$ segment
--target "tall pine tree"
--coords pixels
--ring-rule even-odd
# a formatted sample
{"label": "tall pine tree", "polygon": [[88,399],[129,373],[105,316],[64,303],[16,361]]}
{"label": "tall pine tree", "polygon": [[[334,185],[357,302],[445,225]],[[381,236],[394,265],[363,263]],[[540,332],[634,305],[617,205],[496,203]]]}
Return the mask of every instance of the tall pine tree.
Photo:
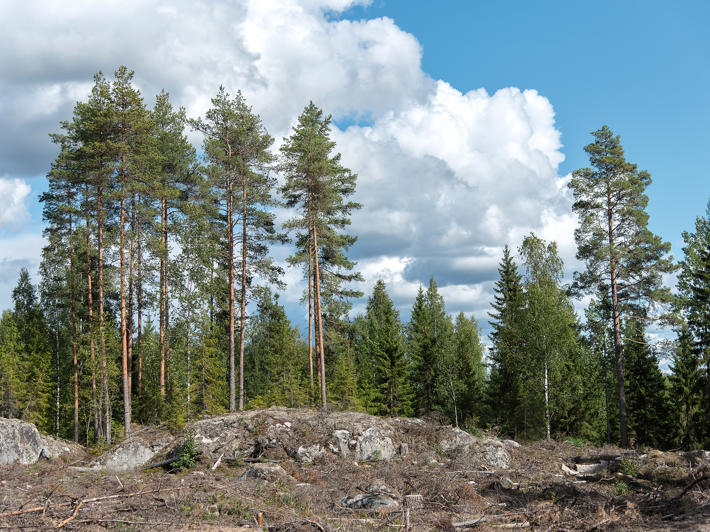
{"label": "tall pine tree", "polygon": [[651,181],[650,173],[638,170],[636,165],[626,161],[620,139],[606,126],[592,133],[595,141],[585,147],[592,167],[576,170],[569,185],[574,195],[573,211],[579,216],[580,225],[575,232],[575,239],[578,245],[577,258],[585,262],[586,271],[575,274],[575,288],[581,292],[595,292],[601,284],[609,292],[611,303],[620,428],[621,446],[628,446],[627,412],[623,357],[622,322],[626,316],[645,314],[651,305],[670,301],[670,291],[662,285],[662,274],[674,271],[672,259],[667,257],[670,245],[648,229],[647,198],[644,192]]}

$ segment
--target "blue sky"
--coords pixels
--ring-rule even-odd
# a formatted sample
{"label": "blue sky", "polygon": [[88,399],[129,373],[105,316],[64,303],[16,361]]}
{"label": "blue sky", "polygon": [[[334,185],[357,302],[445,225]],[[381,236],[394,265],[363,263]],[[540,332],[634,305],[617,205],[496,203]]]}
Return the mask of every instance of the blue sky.
{"label": "blue sky", "polygon": [[[86,98],[95,71],[110,73],[121,63],[131,67],[148,104],[162,87],[194,117],[203,114],[220,83],[233,92],[240,88],[278,142],[310,99],[334,115],[338,128],[332,133],[345,162],[360,175],[357,198],[365,207],[353,217],[352,231],[360,237],[351,252],[366,277],[365,293],[382,277],[406,319],[418,286],[434,274],[452,312],[463,311],[485,322],[501,248],[507,243],[514,248],[530,230],[558,241],[570,275],[574,267],[573,218],[563,184],[570,171],[588,164],[582,148],[591,140],[589,132],[607,123],[621,138],[629,160],[650,171],[654,181],[648,192],[651,229],[673,243],[675,258],[681,256],[681,231],[691,229],[710,197],[710,181],[704,156],[710,143],[707,87],[710,83],[710,3],[697,1],[537,2],[508,1],[330,0],[248,0],[197,5],[190,1],[56,2],[49,7],[39,0],[0,4],[0,29],[5,37],[0,46],[0,133],[0,308],[10,307],[10,293],[20,265],[36,272],[41,244],[41,208],[35,196],[47,187],[43,177],[55,153],[46,135],[70,115],[74,101]],[[298,271],[289,271],[283,300],[294,323],[304,321],[299,301],[303,285]],[[284,260],[290,249],[274,249],[277,260]],[[363,309],[366,300],[355,301],[355,312]]]}
{"label": "blue sky", "polygon": [[693,230],[695,218],[703,214],[710,195],[710,171],[706,159],[710,143],[710,3],[706,1],[681,1],[634,0],[582,2],[558,1],[466,1],[432,2],[424,0],[375,0],[369,7],[354,7],[345,14],[349,18],[384,16],[393,18],[399,27],[415,35],[423,47],[423,70],[435,78],[445,79],[461,91],[484,87],[490,92],[509,86],[536,89],[553,103],[566,159],[559,167],[562,175],[589,164],[582,148],[591,141],[589,133],[606,123],[620,136],[629,160],[650,171],[654,182],[648,190],[651,229],[673,243],[675,256],[681,256],[682,230]]}

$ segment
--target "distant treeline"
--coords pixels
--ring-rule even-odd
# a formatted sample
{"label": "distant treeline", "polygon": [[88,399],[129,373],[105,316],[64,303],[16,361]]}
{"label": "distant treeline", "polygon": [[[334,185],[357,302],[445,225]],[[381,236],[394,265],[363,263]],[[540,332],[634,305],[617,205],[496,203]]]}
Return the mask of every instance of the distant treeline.
{"label": "distant treeline", "polygon": [[[133,84],[133,73],[121,66],[110,81],[98,73],[87,101],[76,103],[73,114],[52,137],[60,151],[47,175],[50,189],[41,197],[47,228],[38,288],[23,269],[13,294],[14,310],[5,310],[0,321],[0,415],[30,420],[46,431],[89,444],[110,442],[115,434],[129,434],[133,420],[177,427],[202,415],[273,405],[356,409],[380,415],[438,415],[465,429],[497,428],[502,434],[522,439],[565,437],[589,441],[686,448],[710,445],[710,210],[697,220],[695,233],[683,233],[685,258],[677,265],[668,254],[670,246],[648,230],[645,191],[651,176],[625,160],[620,140],[605,126],[594,133],[594,142],[586,147],[591,167],[575,171],[570,184],[580,225],[574,236],[586,271],[576,273],[572,285],[563,285],[564,266],[555,245],[531,234],[524,238],[516,256],[505,246],[490,315],[492,347],[486,358],[476,319],[449,315],[433,277],[414,299],[410,323],[402,323],[383,281],[377,281],[364,314],[350,319],[351,299],[363,295],[350,287],[362,278],[346,253],[356,238],[346,232],[352,210],[363,207],[349,200],[355,191],[357,175],[342,166],[330,134],[331,118],[310,102],[274,156],[273,140],[239,91],[233,96],[221,87],[203,119],[190,120],[161,92],[150,110]],[[303,301],[308,317],[307,339],[292,326],[277,298],[284,272],[269,254],[276,242],[291,242],[294,252],[287,262],[302,271],[306,284]],[[677,340],[651,343],[646,331],[654,322],[676,329]],[[576,316],[571,298],[591,295],[584,322]],[[184,134],[189,127],[204,136],[199,156]],[[677,296],[663,284],[664,275],[680,269]],[[296,215],[278,227],[275,207],[286,205]],[[658,357],[672,357],[671,375],[661,373]],[[278,188],[275,173],[284,177]]]}

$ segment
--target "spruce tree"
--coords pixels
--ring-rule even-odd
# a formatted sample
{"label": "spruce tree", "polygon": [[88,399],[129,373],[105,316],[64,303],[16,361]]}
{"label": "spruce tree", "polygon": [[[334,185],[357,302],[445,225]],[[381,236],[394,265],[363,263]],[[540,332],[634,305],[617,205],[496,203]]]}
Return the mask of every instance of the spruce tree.
{"label": "spruce tree", "polygon": [[523,301],[522,296],[522,279],[507,244],[503,251],[503,255],[498,271],[499,277],[494,286],[493,311],[489,313],[492,331],[490,335],[492,347],[489,357],[491,361],[487,390],[490,423],[499,426],[504,433],[518,437],[523,425],[520,397],[521,373],[519,365],[521,340],[519,321]]}
{"label": "spruce tree", "polygon": [[702,421],[704,428],[704,445],[710,445],[710,201],[703,216],[696,219],[694,232],[683,232],[684,248],[684,257],[680,264],[680,270],[678,278],[678,296],[676,304],[687,324],[687,336],[683,338],[684,349],[692,349],[704,367]]}
{"label": "spruce tree", "polygon": [[16,325],[21,352],[20,357],[20,378],[23,383],[20,392],[20,408],[22,418],[37,425],[41,430],[48,432],[53,428],[51,402],[52,374],[52,353],[49,343],[47,324],[39,305],[36,288],[31,282],[27,268],[21,268],[17,284],[12,292],[14,307],[13,317]]}
{"label": "spruce tree", "polygon": [[453,350],[453,326],[446,314],[444,301],[438,290],[437,284],[432,276],[426,292],[420,287],[412,309],[411,318],[408,329],[408,346],[412,367],[412,384],[415,401],[415,414],[420,415],[428,413],[448,402],[448,398],[441,399],[439,392],[442,387],[437,388],[440,378],[439,372],[442,367],[442,359],[449,350]]}
{"label": "spruce tree", "polygon": [[363,336],[360,347],[368,361],[366,367],[372,371],[372,378],[375,395],[370,406],[375,413],[392,415],[410,414],[410,394],[406,380],[408,370],[403,339],[403,330],[398,313],[387,293],[383,280],[378,280],[369,299],[363,325]]}
{"label": "spruce tree", "polygon": [[644,192],[652,180],[648,172],[638,170],[636,165],[626,161],[620,139],[606,126],[592,133],[595,142],[586,146],[592,168],[583,168],[575,171],[569,185],[574,195],[573,211],[579,216],[580,225],[575,232],[575,239],[578,245],[577,258],[585,262],[586,271],[574,273],[576,291],[588,293],[596,291],[601,284],[610,294],[613,329],[621,446],[628,446],[627,410],[623,360],[622,321],[631,316],[647,317],[649,306],[670,301],[670,291],[662,285],[662,274],[674,271],[672,259],[666,256],[671,246],[648,229],[647,198]]}
{"label": "spruce tree", "polygon": [[250,405],[262,407],[276,405],[299,407],[308,403],[308,389],[306,383],[306,369],[303,351],[305,347],[300,340],[298,331],[291,326],[284,309],[280,304],[278,294],[273,295],[268,288],[262,288],[257,293],[257,310],[247,346],[248,357],[246,367],[251,398]]}
{"label": "spruce tree", "polygon": [[25,377],[24,368],[22,364],[23,347],[15,318],[11,310],[5,310],[0,319],[0,417],[14,418],[20,416],[24,393],[23,386]]}
{"label": "spruce tree", "polygon": [[670,378],[670,395],[672,409],[676,416],[674,445],[686,450],[702,447],[703,443],[703,430],[702,413],[705,406],[703,399],[703,386],[701,368],[702,361],[695,346],[687,326],[683,326],[678,334],[678,338],[675,343]]}
{"label": "spruce tree", "polygon": [[[615,397],[616,384],[614,376],[615,372],[613,338],[613,330],[611,326],[611,309],[609,293],[600,289],[596,298],[592,300],[585,311],[585,323],[584,328],[586,349],[589,354],[589,364],[591,372],[586,383],[595,393],[596,399],[602,403],[600,407],[602,422],[598,434],[603,434],[601,441],[612,444],[612,433],[618,433],[618,407]],[[590,440],[597,440],[599,436],[590,435]]]}
{"label": "spruce tree", "polygon": [[629,423],[629,432],[638,445],[651,446],[657,448],[667,447],[671,433],[670,414],[665,379],[660,370],[657,357],[648,344],[645,334],[644,324],[640,320],[632,319],[625,323],[624,337],[628,339],[624,347],[625,376],[628,387]]}

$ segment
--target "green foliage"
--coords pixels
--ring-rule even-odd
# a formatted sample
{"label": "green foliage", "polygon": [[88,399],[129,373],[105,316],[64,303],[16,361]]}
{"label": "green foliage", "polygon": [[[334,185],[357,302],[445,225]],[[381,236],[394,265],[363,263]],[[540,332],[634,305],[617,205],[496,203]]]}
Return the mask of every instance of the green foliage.
{"label": "green foliage", "polygon": [[189,434],[179,449],[177,455],[177,460],[170,464],[173,469],[179,471],[187,470],[191,468],[195,465],[195,459],[200,453],[199,449],[193,435]]}
{"label": "green foliage", "polygon": [[0,320],[0,417],[18,417],[22,411],[21,406],[24,401],[24,393],[23,389],[25,370],[21,363],[22,345],[18,329],[12,311],[4,311]]}
{"label": "green foliage", "polygon": [[[676,305],[688,326],[681,335],[681,350],[678,354],[678,371],[675,381],[675,388],[684,398],[683,445],[697,445],[699,439],[704,447],[710,446],[710,201],[704,216],[696,218],[695,232],[683,232],[684,248],[684,257],[680,264],[680,270],[678,278],[678,294]],[[701,364],[704,383],[699,391],[697,380],[701,378],[700,371]],[[699,402],[699,412],[693,406]]]}
{"label": "green foliage", "polygon": [[674,445],[686,450],[702,447],[703,435],[702,411],[707,407],[703,401],[703,377],[701,371],[701,360],[697,350],[694,345],[687,327],[683,327],[679,332],[679,336],[674,349],[670,380],[670,398],[672,411],[676,414],[675,440]]}
{"label": "green foliage", "polygon": [[411,413],[411,395],[407,381],[408,369],[403,334],[403,328],[400,322],[398,313],[388,295],[383,281],[378,280],[368,302],[366,314],[361,323],[361,336],[357,344],[358,384],[362,394],[367,396],[368,411],[376,414],[407,415]]}
{"label": "green foliage", "polygon": [[[233,98],[221,87],[205,117],[190,124],[205,135],[201,167],[184,131],[186,116],[162,91],[149,112],[128,69],[119,66],[112,81],[97,73],[90,95],[52,137],[59,152],[48,173],[49,189],[43,196],[46,245],[42,254],[40,297],[24,269],[13,293],[14,308],[0,317],[0,415],[22,417],[62,436],[77,437],[101,447],[121,426],[114,413],[123,410],[126,427],[132,413],[143,423],[164,423],[177,431],[189,420],[234,408],[235,334],[244,334],[244,397],[250,406],[305,406],[319,398],[309,385],[308,348],[265,283],[279,284],[280,267],[269,257],[270,245],[283,239],[276,228],[272,139],[239,92]],[[404,326],[382,280],[376,283],[364,315],[349,320],[350,299],[361,295],[351,283],[362,279],[347,255],[356,238],[348,233],[357,176],[343,165],[331,137],[331,118],[311,102],[280,149],[283,201],[295,214],[283,227],[292,234],[295,252],[287,262],[303,269],[316,330],[324,329],[319,346],[331,406],[385,415],[419,415],[434,412],[473,433],[481,426],[496,426],[516,439],[558,435],[578,444],[612,442],[625,417],[638,444],[697,448],[710,442],[710,324],[710,210],[696,221],[695,232],[682,234],[686,245],[678,286],[679,339],[674,347],[672,375],[666,379],[658,369],[658,353],[647,346],[643,326],[670,298],[660,276],[673,270],[668,245],[648,230],[646,189],[651,177],[626,160],[619,140],[606,126],[593,133],[595,141],[587,147],[591,168],[576,170],[570,183],[581,224],[575,236],[586,270],[575,275],[574,292],[593,294],[584,326],[579,325],[562,281],[564,269],[555,245],[530,234],[520,247],[521,274],[506,245],[495,285],[488,376],[477,321],[469,316],[449,316],[433,276],[414,301],[410,323]],[[238,299],[244,299],[244,321],[238,320]],[[617,392],[619,377],[627,395]]]}
{"label": "green foliage", "polygon": [[[346,199],[355,192],[356,175],[340,163],[341,155],[333,152],[335,144],[330,138],[331,116],[324,116],[322,110],[310,102],[299,117],[291,135],[282,143],[280,168],[286,179],[281,191],[285,199],[286,206],[298,209],[298,215],[284,223],[284,228],[292,233],[297,252],[287,260],[293,265],[302,265],[308,282],[308,301],[313,303],[312,313],[316,335],[317,358],[325,365],[326,343],[330,352],[329,359],[340,359],[337,344],[343,345],[344,336],[338,323],[350,308],[348,298],[359,297],[363,294],[345,283],[362,280],[361,274],[352,272],[356,264],[347,258],[346,253],[357,238],[342,231],[350,224],[350,214],[361,205]],[[325,379],[329,369],[325,367],[321,371],[320,393],[322,406],[326,407],[326,390]]]}
{"label": "green foliage", "polygon": [[258,293],[257,310],[246,351],[247,364],[245,374],[248,394],[253,406],[281,405],[291,407],[299,407],[309,404],[305,362],[306,358],[305,347],[301,341],[298,331],[292,327],[286,316],[284,308],[279,304],[278,295],[272,296],[269,289],[261,289]]}
{"label": "green foliage", "polygon": [[[30,280],[28,271],[23,268],[20,272],[17,284],[12,293],[14,304],[12,319],[3,315],[3,322],[7,319],[4,340],[8,349],[8,361],[11,365],[7,373],[8,392],[18,400],[15,412],[25,420],[35,424],[42,430],[49,432],[54,429],[52,415],[51,395],[52,379],[52,352],[50,346],[49,334],[44,317],[37,300],[36,290]],[[15,370],[10,369],[15,364]]]}
{"label": "green foliage", "polygon": [[648,223],[646,187],[651,183],[650,173],[638,170],[636,165],[626,161],[620,139],[606,126],[592,133],[595,141],[585,147],[592,167],[575,170],[569,185],[575,200],[573,209],[580,219],[580,227],[574,232],[577,245],[577,258],[585,262],[585,272],[575,272],[574,290],[578,293],[594,293],[601,287],[609,296],[611,305],[618,398],[620,437],[622,446],[628,445],[627,420],[624,386],[621,322],[628,316],[648,317],[649,308],[671,301],[670,290],[662,284],[662,275],[673,271],[675,267],[672,258],[667,256],[671,243],[664,242],[647,228]]}
{"label": "green foliage", "polygon": [[412,362],[412,377],[415,400],[415,411],[417,415],[425,414],[433,410],[440,404],[437,387],[439,379],[439,372],[442,366],[441,360],[447,350],[453,348],[453,325],[446,314],[443,298],[439,295],[436,283],[432,276],[426,293],[420,288],[412,309],[411,319],[408,329],[408,342],[409,356]]}
{"label": "green foliage", "polygon": [[620,479],[615,479],[612,487],[612,491],[614,495],[619,496],[624,496],[630,494],[630,489],[627,483]]}
{"label": "green foliage", "polygon": [[648,346],[643,322],[631,320],[626,323],[625,332],[626,339],[624,353],[625,375],[628,392],[627,401],[629,408],[629,429],[637,444],[666,449],[670,443],[669,439],[672,432],[670,409],[666,387],[666,381],[661,372],[656,355]]}
{"label": "green foliage", "polygon": [[637,464],[631,460],[626,458],[619,461],[618,466],[619,472],[625,475],[636,477],[639,473],[639,469]]}
{"label": "green foliage", "polygon": [[510,435],[517,439],[522,435],[525,418],[520,398],[521,388],[521,374],[519,363],[522,357],[519,337],[520,330],[518,322],[522,310],[523,298],[522,279],[518,272],[516,263],[512,257],[508,246],[506,244],[498,271],[499,277],[494,286],[493,311],[489,313],[492,330],[491,336],[492,348],[489,357],[491,361],[487,387],[487,401],[488,411],[486,415],[490,424],[500,427],[503,433]]}

